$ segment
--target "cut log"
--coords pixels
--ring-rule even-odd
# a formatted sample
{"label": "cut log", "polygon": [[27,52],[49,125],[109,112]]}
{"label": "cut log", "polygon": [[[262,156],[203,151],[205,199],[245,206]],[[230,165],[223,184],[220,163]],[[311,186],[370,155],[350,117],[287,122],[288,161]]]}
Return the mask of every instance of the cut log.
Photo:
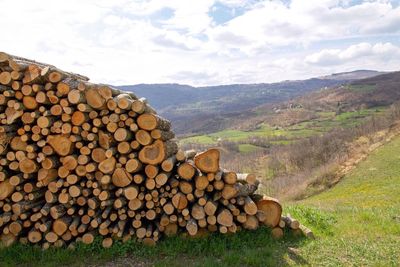
{"label": "cut log", "polygon": [[4,180],[6,181],[0,182],[0,201],[5,199],[9,197],[14,191],[15,187],[12,185],[11,184],[9,180]]}
{"label": "cut log", "polygon": [[150,131],[156,129],[156,128],[165,131],[169,131],[171,127],[171,123],[167,120],[162,118],[155,114],[152,114],[147,113],[140,115],[137,120],[137,123],[140,128],[144,130]]}
{"label": "cut log", "polygon": [[217,220],[218,224],[222,225],[227,227],[232,226],[233,222],[233,216],[231,212],[227,209],[224,209],[220,211],[217,216]]}
{"label": "cut log", "polygon": [[81,125],[88,120],[87,115],[84,113],[80,111],[75,111],[72,115],[71,119],[71,123],[76,126],[80,126]]}
{"label": "cut log", "polygon": [[38,171],[38,166],[36,162],[30,159],[26,158],[19,162],[19,167],[20,171],[26,174],[30,174]]}
{"label": "cut log", "polygon": [[180,150],[176,153],[175,157],[176,156],[177,161],[182,162],[183,162],[188,159],[193,159],[194,157],[197,153],[195,150],[190,150],[186,151]]}
{"label": "cut log", "polygon": [[210,216],[215,214],[215,213],[217,210],[218,206],[216,202],[211,201],[207,201],[206,205],[204,207],[205,213]]}
{"label": "cut log", "polygon": [[199,154],[194,157],[194,161],[197,168],[206,173],[214,173],[218,171],[219,169],[219,162],[220,154],[219,150],[215,149],[210,149],[200,154]]}
{"label": "cut log", "polygon": [[106,108],[106,100],[103,96],[98,88],[89,88],[89,89],[85,91],[85,97],[87,102],[92,108],[101,110]]}
{"label": "cut log", "polygon": [[70,217],[65,217],[57,219],[53,222],[52,228],[52,231],[59,236],[61,236],[67,231],[70,224],[72,220],[72,218]]}
{"label": "cut log", "polygon": [[237,180],[241,182],[245,182],[251,185],[255,185],[258,182],[255,174],[241,173],[237,173]]}
{"label": "cut log", "polygon": [[48,136],[47,141],[57,154],[61,156],[66,156],[72,153],[72,143],[70,139],[64,136],[60,135],[50,135],[52,136]]}
{"label": "cut log", "polygon": [[113,239],[109,237],[107,238],[105,238],[102,242],[102,246],[105,248],[110,248],[113,244]]}
{"label": "cut log", "polygon": [[151,131],[151,137],[154,139],[159,139],[163,141],[166,141],[174,138],[175,136],[175,134],[171,131],[164,131],[157,129],[155,129]]}
{"label": "cut log", "polygon": [[313,233],[310,229],[305,226],[301,224],[300,223],[299,228],[302,232],[304,236],[311,239],[315,239],[315,237]]}
{"label": "cut log", "polygon": [[204,219],[206,215],[204,209],[205,208],[197,204],[195,204],[192,206],[191,215],[194,219],[199,220]]}
{"label": "cut log", "polygon": [[227,200],[229,200],[237,196],[238,192],[237,188],[235,186],[229,185],[225,185],[223,188],[222,193],[222,197]]}
{"label": "cut log", "polygon": [[176,143],[172,142],[163,142],[159,140],[157,140],[151,145],[145,146],[139,153],[139,159],[142,163],[156,165],[162,163],[166,158],[175,153],[176,153],[177,147]]}
{"label": "cut log", "polygon": [[292,229],[299,229],[300,225],[299,221],[291,217],[290,214],[287,214],[287,216],[283,216],[282,218],[285,222],[286,225]]}
{"label": "cut log", "polygon": [[174,195],[172,199],[172,203],[176,209],[181,210],[185,209],[187,207],[188,203],[187,199],[185,195],[181,193],[178,193]]}
{"label": "cut log", "polygon": [[195,174],[196,171],[194,166],[191,164],[187,162],[186,162],[179,165],[177,171],[178,171],[178,175],[182,178],[186,180],[191,180]]}
{"label": "cut log", "polygon": [[99,144],[102,148],[107,149],[109,149],[112,142],[112,140],[111,136],[102,131],[99,131],[98,136],[99,134]]}
{"label": "cut log", "polygon": [[195,181],[195,183],[196,189],[201,190],[205,190],[209,184],[209,180],[208,180],[207,176],[201,175],[200,176],[196,176]]}
{"label": "cut log", "polygon": [[92,244],[94,241],[95,234],[92,232],[88,233],[85,233],[82,237],[82,242],[85,244]]}
{"label": "cut log", "polygon": [[164,171],[169,172],[171,172],[173,169],[175,165],[176,161],[176,157],[174,156],[171,157],[167,159],[162,162],[161,167]]}
{"label": "cut log", "polygon": [[250,196],[254,194],[258,188],[259,183],[257,181],[255,184],[251,184],[243,183],[245,184],[240,183],[236,183],[234,186],[237,192],[236,196]]}
{"label": "cut log", "polygon": [[196,220],[192,219],[188,220],[188,221],[186,225],[186,229],[189,234],[189,235],[194,236],[197,234],[198,230],[198,226]]}
{"label": "cut log", "polygon": [[236,183],[237,179],[237,174],[234,172],[230,172],[224,171],[222,177],[223,177],[223,181],[227,184],[234,185]]}
{"label": "cut log", "polygon": [[255,215],[257,212],[258,208],[257,206],[252,199],[248,196],[245,198],[244,211],[249,215]]}
{"label": "cut log", "polygon": [[110,174],[114,172],[114,170],[116,163],[116,159],[113,157],[106,159],[99,163],[98,167],[100,171],[104,173],[105,174]]}
{"label": "cut log", "polygon": [[146,165],[145,170],[144,170],[146,175],[147,175],[148,178],[153,179],[157,176],[159,170],[158,166],[152,165]]}
{"label": "cut log", "polygon": [[137,187],[135,186],[131,186],[124,188],[124,195],[128,200],[132,200],[135,199],[138,195],[139,191]]}
{"label": "cut log", "polygon": [[158,186],[162,186],[166,184],[168,181],[169,176],[170,178],[170,173],[160,173],[155,177],[155,181]]}
{"label": "cut log", "polygon": [[272,198],[264,196],[263,195],[260,199],[256,200],[256,202],[258,210],[263,211],[266,215],[266,219],[262,222],[269,227],[275,227],[279,224],[281,217],[282,211],[282,207],[277,199]]}
{"label": "cut log", "polygon": [[138,159],[131,159],[127,161],[125,165],[126,170],[130,173],[135,173],[141,169],[142,165]]}
{"label": "cut log", "polygon": [[42,233],[39,231],[33,230],[29,232],[28,237],[29,242],[33,243],[34,244],[35,244],[41,241],[42,239]]}

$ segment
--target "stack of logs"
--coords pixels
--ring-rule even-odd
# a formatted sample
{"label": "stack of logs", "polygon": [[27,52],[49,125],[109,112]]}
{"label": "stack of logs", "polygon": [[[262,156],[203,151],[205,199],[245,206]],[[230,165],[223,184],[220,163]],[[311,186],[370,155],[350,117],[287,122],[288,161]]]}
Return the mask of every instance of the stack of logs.
{"label": "stack of logs", "polygon": [[272,227],[274,235],[280,236],[281,206],[275,199],[255,194],[259,183],[254,175],[236,173],[221,169],[219,165],[219,150],[211,149],[201,153],[178,150],[171,127],[170,122],[157,115],[144,99],[137,98],[133,93],[123,92],[110,86],[90,83],[86,77],[60,70],[53,66],[22,58],[0,53],[0,244],[9,245],[16,241],[37,244],[45,248],[52,246],[72,246],[76,242],[91,243],[97,235],[103,236],[103,247],[110,247],[114,240],[127,240],[134,238],[148,245],[154,244],[164,234],[168,236],[183,232],[191,236],[196,236],[206,232],[234,233],[242,229],[256,229],[262,224]]}

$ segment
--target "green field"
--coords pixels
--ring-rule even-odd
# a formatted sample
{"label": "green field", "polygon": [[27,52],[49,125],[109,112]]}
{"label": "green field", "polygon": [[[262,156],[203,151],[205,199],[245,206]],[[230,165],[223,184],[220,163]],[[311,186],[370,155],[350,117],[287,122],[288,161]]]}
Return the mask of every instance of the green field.
{"label": "green field", "polygon": [[372,91],[376,89],[376,85],[372,84],[361,84],[363,85],[355,84],[350,84],[352,85],[348,85],[347,88],[348,89],[351,91],[356,92],[368,92]]}
{"label": "green field", "polygon": [[233,141],[235,142],[243,140],[253,136],[262,137],[284,136],[286,134],[285,130],[268,126],[269,125],[261,124],[258,129],[250,131],[233,130],[229,130],[229,129],[210,134],[196,136],[185,138],[180,141],[183,143],[192,143],[209,144],[213,144],[221,140]]}
{"label": "green field", "polygon": [[239,152],[243,153],[247,153],[255,151],[262,149],[261,148],[257,146],[249,144],[240,144],[238,145],[239,151]]}
{"label": "green field", "polygon": [[294,205],[289,208],[293,216],[301,217],[308,225],[313,225],[313,221],[318,218],[314,213],[320,213],[322,218],[328,218],[326,226],[315,228],[316,232],[321,232],[317,241],[305,243],[300,249],[300,255],[312,265],[331,266],[398,266],[400,258],[400,137],[397,137],[394,141],[375,151],[352,172],[348,175],[336,186],[330,190]]}
{"label": "green field", "polygon": [[259,125],[257,129],[246,131],[229,129],[210,134],[200,135],[184,138],[179,141],[183,144],[194,143],[206,145],[214,145],[219,141],[243,142],[252,137],[270,138],[279,138],[282,140],[271,140],[271,144],[285,144],[303,138],[308,137],[326,132],[336,127],[349,127],[358,125],[368,116],[382,114],[385,109],[384,107],[378,107],[349,112],[344,112],[336,116],[334,112],[317,112],[317,119],[301,122],[284,128],[280,127],[272,127],[264,123]]}
{"label": "green field", "polygon": [[215,235],[196,240],[177,237],[163,240],[155,247],[144,247],[132,241],[125,244],[118,243],[108,250],[101,248],[99,241],[89,246],[79,245],[75,251],[54,249],[43,252],[37,247],[18,245],[0,251],[0,266],[59,266],[63,265],[74,266],[87,266],[88,263],[99,265],[114,258],[123,265],[138,263],[154,266],[303,266],[398,266],[400,257],[400,136],[391,142],[375,151],[353,171],[342,180],[338,185],[323,193],[302,201],[285,205],[285,211],[312,229],[317,236],[317,240],[308,240],[287,234],[283,240],[272,240],[268,229],[262,228],[254,232],[244,231],[234,235]]}

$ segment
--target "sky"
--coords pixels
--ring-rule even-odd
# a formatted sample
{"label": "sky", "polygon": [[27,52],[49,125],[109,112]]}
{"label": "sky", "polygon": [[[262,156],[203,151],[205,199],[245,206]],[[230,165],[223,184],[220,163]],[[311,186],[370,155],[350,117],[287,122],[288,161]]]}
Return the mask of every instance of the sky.
{"label": "sky", "polygon": [[248,0],[65,0],[0,0],[0,51],[52,64],[64,70],[75,72],[90,77],[92,81],[117,85],[145,83],[179,83],[197,86],[242,83],[257,83],[309,78],[332,73],[364,69],[370,69],[386,71],[400,70],[400,0],[270,0],[266,1]]}

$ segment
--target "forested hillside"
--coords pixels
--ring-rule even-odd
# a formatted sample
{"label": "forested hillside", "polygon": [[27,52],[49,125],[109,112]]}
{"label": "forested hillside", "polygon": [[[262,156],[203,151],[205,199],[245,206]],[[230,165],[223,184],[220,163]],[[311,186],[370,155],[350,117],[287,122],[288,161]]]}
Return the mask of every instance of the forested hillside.
{"label": "forested hillside", "polygon": [[276,83],[248,84],[238,84],[214,86],[202,87],[194,87],[186,85],[174,84],[142,84],[130,86],[121,86],[120,89],[131,91],[148,99],[152,106],[158,110],[158,113],[172,121],[174,126],[175,131],[179,134],[205,132],[210,132],[228,127],[226,120],[234,117],[241,116],[241,113],[247,113],[261,105],[281,102],[316,91],[324,88],[333,87],[363,78],[376,76],[382,72],[362,70],[345,73],[341,73],[304,80],[292,81],[285,81]]}

